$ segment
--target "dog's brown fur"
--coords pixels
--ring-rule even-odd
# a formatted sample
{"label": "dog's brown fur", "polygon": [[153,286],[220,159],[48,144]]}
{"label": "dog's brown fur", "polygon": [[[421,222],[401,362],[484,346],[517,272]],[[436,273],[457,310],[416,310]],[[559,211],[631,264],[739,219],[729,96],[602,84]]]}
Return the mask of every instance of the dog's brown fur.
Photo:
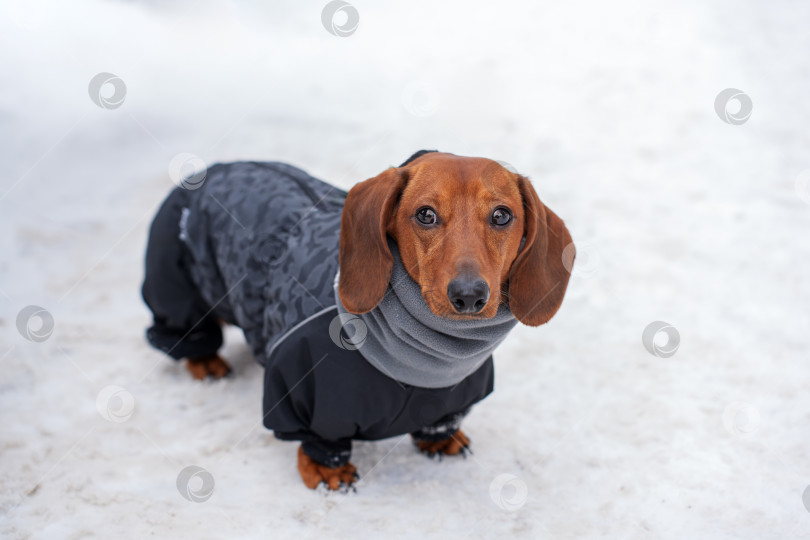
{"label": "dog's brown fur", "polygon": [[[425,302],[436,316],[458,319],[494,317],[501,303],[508,301],[512,314],[525,325],[536,326],[547,322],[560,307],[569,277],[562,251],[573,242],[562,220],[542,203],[526,177],[511,172],[495,161],[434,152],[425,154],[400,168],[392,168],[353,187],[348,194],[342,215],[339,254],[340,277],[339,294],[345,308],[352,313],[364,313],[374,309],[381,300],[389,283],[393,262],[386,240],[387,234],[395,239],[407,272],[420,285]],[[462,272],[473,273],[485,281],[492,293],[481,311],[474,314],[457,314],[447,295],[448,283]],[[298,447],[298,469],[305,484],[313,489],[323,481],[330,490],[352,485],[356,478],[356,468],[350,463],[340,468],[329,468],[315,463]],[[415,441],[419,449],[429,455],[454,455],[468,451],[469,438],[460,430],[443,441],[434,442]],[[231,370],[219,356],[213,358],[189,360],[188,368],[195,378],[224,376]],[[415,219],[416,210],[426,206],[433,208],[441,221],[436,227],[423,227]],[[509,208],[513,218],[507,227],[493,227],[490,220],[493,210],[499,207]]]}
{"label": "dog's brown fur", "polygon": [[[562,260],[563,249],[571,243],[571,238],[562,220],[541,202],[527,178],[509,171],[490,159],[463,157],[441,153],[427,153],[402,168],[392,168],[353,187],[348,195],[342,216],[340,243],[340,272],[339,295],[345,308],[352,313],[365,313],[376,307],[386,291],[394,260],[387,246],[386,234],[396,239],[405,269],[421,287],[426,303],[437,316],[457,319],[494,317],[500,303],[508,300],[512,313],[524,324],[535,326],[548,322],[561,305],[569,275]],[[464,315],[456,313],[446,294],[448,283],[463,270],[472,271],[486,281],[493,294],[480,313]],[[413,216],[423,206],[433,207],[441,221],[439,227],[422,227]],[[489,218],[496,207],[507,207],[514,217],[508,227],[491,227]]]}
{"label": "dog's brown fur", "polygon": [[432,457],[438,455],[452,455],[463,454],[469,450],[470,441],[460,428],[456,433],[443,440],[434,442],[422,441],[415,441],[419,450]]}
{"label": "dog's brown fur", "polygon": [[338,490],[342,485],[347,486],[351,486],[357,478],[357,474],[356,467],[350,463],[340,467],[332,468],[321,465],[315,462],[304,452],[302,447],[299,446],[298,453],[298,470],[305,485],[310,488],[314,489],[323,482],[330,490]]}
{"label": "dog's brown fur", "polygon": [[212,357],[196,358],[188,358],[186,362],[186,367],[194,379],[201,380],[210,377],[217,379],[224,377],[231,372],[231,368],[224,359],[217,355]]}

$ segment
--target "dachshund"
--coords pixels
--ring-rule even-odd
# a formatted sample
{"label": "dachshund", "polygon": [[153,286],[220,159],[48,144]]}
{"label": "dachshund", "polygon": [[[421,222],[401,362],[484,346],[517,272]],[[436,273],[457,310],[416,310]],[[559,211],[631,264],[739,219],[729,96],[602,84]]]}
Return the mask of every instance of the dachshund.
{"label": "dachshund", "polygon": [[298,441],[298,471],[306,486],[314,488],[321,484],[332,490],[352,486],[359,475],[350,460],[352,440],[377,440],[409,433],[419,450],[431,456],[466,454],[470,441],[459,425],[472,406],[493,391],[493,352],[517,322],[536,327],[549,321],[561,306],[576,253],[564,222],[540,200],[529,179],[492,160],[421,150],[399,165],[355,185],[346,193],[290,165],[277,162],[238,162],[210,166],[199,189],[176,188],[164,202],[150,229],[142,294],[155,319],[146,336],[151,345],[185,363],[194,378],[223,377],[232,370],[217,352],[222,344],[221,324],[239,325],[264,372],[263,424],[282,440]]}

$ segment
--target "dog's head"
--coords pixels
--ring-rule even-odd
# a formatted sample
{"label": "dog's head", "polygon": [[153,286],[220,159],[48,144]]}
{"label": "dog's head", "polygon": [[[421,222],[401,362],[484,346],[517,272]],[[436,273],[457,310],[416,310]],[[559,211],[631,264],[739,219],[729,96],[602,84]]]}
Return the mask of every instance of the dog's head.
{"label": "dog's head", "polygon": [[339,258],[340,271],[339,294],[343,306],[351,313],[365,313],[375,308],[383,298],[391,276],[393,260],[385,237],[390,236],[396,241],[406,272],[419,284],[426,303],[435,315],[452,319],[491,318],[496,314],[499,304],[508,300],[512,313],[524,324],[537,326],[550,320],[562,303],[574,254],[571,237],[562,220],[542,203],[527,178],[508,170],[493,160],[458,156],[432,151],[420,151],[400,166],[358,184],[349,191],[342,215]]}

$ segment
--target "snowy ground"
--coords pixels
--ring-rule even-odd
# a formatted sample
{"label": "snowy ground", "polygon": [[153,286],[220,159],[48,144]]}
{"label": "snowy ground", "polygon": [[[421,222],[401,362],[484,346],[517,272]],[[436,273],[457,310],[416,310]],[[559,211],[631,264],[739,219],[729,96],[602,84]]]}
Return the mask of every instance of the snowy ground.
{"label": "snowy ground", "polygon": [[[321,25],[322,0],[248,3],[77,1],[49,3],[23,0],[0,7],[0,164],[0,426],[0,536],[8,538],[280,537],[437,536],[564,538],[810,538],[810,514],[801,497],[810,482],[810,370],[807,365],[810,330],[810,111],[809,4],[800,2],[567,2],[376,2],[353,0],[361,20],[355,34],[336,38]],[[564,218],[581,252],[562,310],[548,326],[515,330],[496,355],[497,390],[465,421],[475,455],[436,463],[417,454],[407,439],[357,444],[353,460],[364,478],[353,495],[314,493],[303,487],[295,467],[295,444],[278,442],[260,424],[261,374],[235,330],[224,352],[238,371],[233,379],[201,384],[146,345],[141,334],[150,318],[138,295],[146,226],[171,185],[167,169],[174,155],[188,151],[208,162],[239,159],[284,159],[347,189],[422,147],[504,160],[532,178],[542,200]],[[99,72],[112,72],[126,83],[125,101],[118,109],[101,109],[88,96],[88,82]],[[736,87],[751,97],[754,112],[742,126],[723,123],[713,108],[717,94]],[[211,499],[189,503],[175,487],[179,472],[191,464],[207,469],[216,483]],[[668,321],[681,335],[676,355],[657,358],[642,346],[642,331],[651,321]],[[25,340],[17,328],[18,313],[29,305],[41,306],[54,317],[54,333],[43,342]]]}

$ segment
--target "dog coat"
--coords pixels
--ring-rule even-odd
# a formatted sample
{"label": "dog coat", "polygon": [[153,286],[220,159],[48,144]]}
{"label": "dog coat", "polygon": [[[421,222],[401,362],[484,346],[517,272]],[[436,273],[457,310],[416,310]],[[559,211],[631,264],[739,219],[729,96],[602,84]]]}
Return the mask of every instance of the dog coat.
{"label": "dog coat", "polygon": [[[240,327],[257,361],[264,366],[263,422],[279,439],[303,441],[307,454],[316,461],[333,467],[347,462],[352,439],[373,440],[409,433],[422,440],[440,440],[454,433],[470,406],[487,396],[494,389],[491,350],[514,325],[514,318],[499,309],[498,332],[477,339],[483,343],[470,370],[446,384],[391,373],[380,360],[386,351],[385,340],[375,339],[373,363],[363,356],[363,347],[348,340],[343,327],[347,314],[339,309],[334,287],[338,266],[340,219],[346,193],[289,165],[281,163],[242,162],[210,166],[199,189],[175,188],[158,211],[149,233],[143,296],[154,315],[154,324],[146,331],[149,343],[174,358],[214,356],[223,342],[219,319]],[[433,378],[442,373],[433,369]]]}

